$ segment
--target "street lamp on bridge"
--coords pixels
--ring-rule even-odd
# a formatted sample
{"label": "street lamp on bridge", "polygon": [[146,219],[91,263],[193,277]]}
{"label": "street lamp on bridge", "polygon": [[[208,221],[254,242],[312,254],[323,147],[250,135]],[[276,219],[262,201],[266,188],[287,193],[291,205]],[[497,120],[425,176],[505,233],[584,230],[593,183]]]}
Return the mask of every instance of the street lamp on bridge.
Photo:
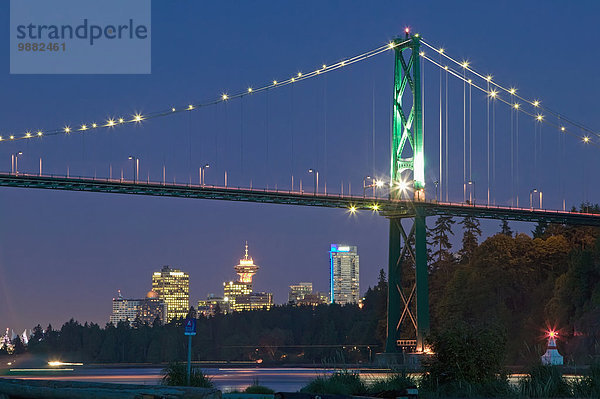
{"label": "street lamp on bridge", "polygon": [[139,176],[139,158],[131,155],[128,158],[128,159],[133,161],[133,179],[134,183],[137,183]]}
{"label": "street lamp on bridge", "polygon": [[533,209],[533,199],[534,201],[533,195],[534,193],[538,193],[539,207],[541,210],[543,207],[543,195],[542,191],[537,189],[538,188],[535,188],[530,191],[530,196],[529,200],[530,204],[530,209]]}
{"label": "street lamp on bridge", "polygon": [[21,151],[19,151],[11,155],[11,173],[19,175],[18,174],[18,157],[24,153]]}
{"label": "street lamp on bridge", "polygon": [[209,168],[210,166],[207,162],[205,165],[200,167],[199,170],[199,177],[201,186],[204,186],[205,184],[205,169]]}
{"label": "street lamp on bridge", "polygon": [[311,168],[307,170],[309,174],[313,174],[314,180],[314,195],[316,195],[318,191],[319,172],[315,169]]}

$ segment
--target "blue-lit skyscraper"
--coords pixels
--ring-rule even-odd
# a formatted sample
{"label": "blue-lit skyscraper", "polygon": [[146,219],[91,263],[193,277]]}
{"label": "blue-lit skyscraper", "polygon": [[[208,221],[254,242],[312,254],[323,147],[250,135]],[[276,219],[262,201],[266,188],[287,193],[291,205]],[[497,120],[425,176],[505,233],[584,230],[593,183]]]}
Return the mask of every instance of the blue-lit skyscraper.
{"label": "blue-lit skyscraper", "polygon": [[331,244],[330,255],[330,298],[332,303],[334,302],[340,304],[358,303],[360,297],[359,290],[359,257],[356,246],[352,246],[337,244]]}

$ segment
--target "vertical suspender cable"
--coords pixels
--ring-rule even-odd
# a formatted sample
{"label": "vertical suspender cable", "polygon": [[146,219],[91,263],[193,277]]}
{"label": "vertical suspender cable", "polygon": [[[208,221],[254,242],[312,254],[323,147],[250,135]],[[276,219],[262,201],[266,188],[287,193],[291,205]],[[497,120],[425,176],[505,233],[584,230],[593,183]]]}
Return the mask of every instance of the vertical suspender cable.
{"label": "vertical suspender cable", "polygon": [[291,170],[290,168],[291,174],[292,190],[293,192],[294,186],[293,188],[294,182],[294,85],[291,85],[290,106],[290,125],[291,147]]}
{"label": "vertical suspender cable", "polygon": [[[442,118],[442,70],[440,67],[439,74],[439,180],[438,184],[439,186],[440,200],[442,195],[443,189],[443,168],[442,170],[443,165],[442,148],[443,144],[442,131],[443,133]],[[440,64],[441,64],[441,54],[438,55]]]}
{"label": "vertical suspender cable", "polygon": [[242,97],[240,103],[240,114],[241,112],[240,119],[240,161],[241,173],[243,177],[244,175],[244,97]]}
{"label": "vertical suspender cable", "polygon": [[519,207],[519,112],[515,112],[515,184],[516,202],[516,206]]}
{"label": "vertical suspender cable", "polygon": [[372,162],[371,167],[372,171],[371,172],[371,176],[375,176],[375,87],[375,83],[373,79],[372,98],[372,141],[371,145],[372,145],[371,151],[372,149],[371,160]]}
{"label": "vertical suspender cable", "polygon": [[449,200],[449,171],[448,165],[449,167],[449,162],[448,133],[448,73],[446,70],[445,85],[445,171],[446,193],[446,202],[450,201]]}
{"label": "vertical suspender cable", "polygon": [[[269,120],[269,90],[267,90],[266,95],[266,110],[265,133],[265,139],[266,161],[266,170],[267,182],[271,181],[270,180],[270,176],[269,153],[269,127],[270,129]],[[267,189],[268,187],[268,182],[267,184]]]}
{"label": "vertical suspender cable", "polygon": [[514,96],[511,92],[511,97],[510,120],[510,136],[511,158],[511,206],[514,206],[514,136]]}
{"label": "vertical suspender cable", "polygon": [[475,188],[472,180],[472,86],[469,82],[469,171],[470,199],[471,203],[475,198],[475,194],[474,192]]}
{"label": "vertical suspender cable", "polygon": [[488,79],[487,85],[486,106],[487,120],[486,124],[487,138],[487,205],[490,206],[490,128],[489,130],[490,122],[490,84]]}
{"label": "vertical suspender cable", "polygon": [[327,188],[327,167],[328,163],[327,140],[327,82],[328,84],[327,77],[327,73],[324,78],[324,90],[323,94],[324,98],[324,106],[323,104],[324,110],[324,172],[323,177],[324,187],[325,193]]}
{"label": "vertical suspender cable", "polygon": [[492,183],[492,201],[495,206],[496,202],[496,196],[495,198],[496,190],[496,186],[495,188],[496,180],[496,150],[495,146],[496,142],[496,136],[495,131],[496,133],[495,116],[495,107],[496,101],[494,97],[492,100]]}
{"label": "vertical suspender cable", "polygon": [[465,70],[463,67],[463,202],[467,201],[466,200],[466,93]]}

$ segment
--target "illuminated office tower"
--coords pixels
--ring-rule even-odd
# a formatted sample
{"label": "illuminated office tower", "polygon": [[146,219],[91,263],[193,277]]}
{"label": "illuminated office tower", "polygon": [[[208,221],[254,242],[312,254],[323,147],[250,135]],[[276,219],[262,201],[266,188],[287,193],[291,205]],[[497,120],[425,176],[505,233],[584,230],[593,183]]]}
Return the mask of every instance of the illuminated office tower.
{"label": "illuminated office tower", "polygon": [[288,304],[296,304],[300,301],[304,299],[305,296],[313,293],[313,287],[311,282],[301,282],[294,285],[289,285],[290,291],[289,289]]}
{"label": "illuminated office tower", "polygon": [[358,303],[360,298],[359,289],[359,256],[357,253],[357,247],[337,244],[331,244],[330,255],[330,299],[332,303],[334,302],[340,304]]}
{"label": "illuminated office tower", "polygon": [[189,309],[189,275],[183,271],[169,268],[169,266],[164,266],[160,272],[154,272],[152,278],[152,290],[158,294],[158,298],[163,300],[167,305],[167,323],[173,319],[184,318],[187,316]]}
{"label": "illuminated office tower", "polygon": [[249,295],[252,291],[252,283],[247,283],[231,281],[223,283],[224,287],[224,301],[228,302],[231,310],[235,311],[239,310],[236,305],[238,298],[245,295]]}

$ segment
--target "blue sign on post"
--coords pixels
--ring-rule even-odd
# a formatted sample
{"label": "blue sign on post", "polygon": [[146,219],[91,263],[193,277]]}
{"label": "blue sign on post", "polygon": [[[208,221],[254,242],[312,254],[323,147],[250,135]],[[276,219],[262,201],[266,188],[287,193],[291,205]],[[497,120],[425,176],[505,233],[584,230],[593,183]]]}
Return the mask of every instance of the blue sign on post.
{"label": "blue sign on post", "polygon": [[192,319],[186,319],[185,322],[185,333],[183,333],[187,336],[192,336],[196,335],[196,321],[198,321],[194,318],[190,318]]}

